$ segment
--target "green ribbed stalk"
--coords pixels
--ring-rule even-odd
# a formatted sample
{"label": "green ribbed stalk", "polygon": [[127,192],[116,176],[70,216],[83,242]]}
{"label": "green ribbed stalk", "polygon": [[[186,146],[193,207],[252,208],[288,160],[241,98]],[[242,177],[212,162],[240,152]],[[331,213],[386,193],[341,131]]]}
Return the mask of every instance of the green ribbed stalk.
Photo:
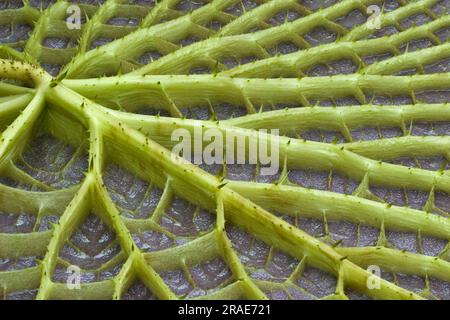
{"label": "green ribbed stalk", "polygon": [[[34,25],[29,38],[0,48],[0,113],[0,176],[37,189],[26,190],[0,183],[0,211],[14,214],[29,212],[39,220],[53,212],[59,219],[48,232],[0,233],[0,258],[42,257],[37,266],[18,271],[0,271],[0,291],[3,295],[37,288],[37,299],[122,299],[137,278],[159,299],[182,299],[161,275],[168,270],[182,270],[187,274],[190,267],[219,257],[228,266],[232,281],[198,298],[203,299],[269,299],[272,292],[294,289],[306,293],[295,284],[309,266],[320,269],[336,279],[336,289],[322,299],[348,299],[350,288],[375,299],[424,299],[429,286],[419,294],[403,288],[394,281],[380,280],[380,289],[370,289],[367,284],[373,276],[366,268],[374,264],[387,271],[449,281],[448,245],[435,257],[394,249],[387,238],[390,231],[407,232],[421,238],[450,239],[450,213],[438,207],[438,195],[450,193],[450,175],[445,166],[436,171],[388,163],[403,158],[441,156],[450,162],[450,136],[411,136],[413,126],[420,123],[450,122],[450,107],[447,101],[436,103],[421,101],[420,94],[449,91],[450,73],[425,74],[426,67],[450,57],[450,44],[439,39],[436,32],[450,27],[450,15],[439,16],[432,11],[438,0],[402,1],[400,8],[381,15],[381,27],[395,26],[399,32],[382,38],[370,38],[378,34],[365,23],[352,29],[339,24],[340,18],[357,10],[364,13],[370,5],[383,5],[381,0],[345,0],[329,7],[315,11],[296,1],[278,0],[259,1],[258,8],[243,9],[240,18],[228,12],[228,7],[241,4],[236,0],[214,0],[189,12],[178,11],[179,0],[161,0],[154,6],[137,6],[121,0],[107,0],[102,6],[80,5],[88,19],[80,30],[66,30],[64,19],[70,2],[60,1],[41,12],[27,3],[22,9],[0,11],[0,22],[24,22]],[[279,141],[280,175],[271,183],[227,180],[226,171],[213,175],[173,154],[172,132],[183,128],[195,136],[197,130],[217,129],[221,133],[263,141],[266,137],[258,129],[280,129],[281,136],[268,135],[268,141]],[[115,233],[120,253],[95,271],[102,272],[119,263],[124,263],[116,275],[107,280],[81,284],[81,289],[73,290],[53,279],[57,265],[70,266],[59,254],[80,224],[93,212]],[[48,133],[75,147],[77,156],[87,150],[89,165],[80,183],[61,190],[42,182],[18,166],[31,139],[42,132]],[[144,230],[156,231],[170,239],[179,240],[160,224],[176,196],[214,213],[215,227],[196,238],[167,249],[151,252],[140,249],[133,235]],[[110,162],[117,164],[162,191],[151,218],[135,219],[125,217],[108,187],[105,169]],[[282,282],[254,278],[254,270],[245,263],[227,230],[231,226],[237,227],[270,246],[269,260],[278,249],[298,262],[293,273]],[[352,247],[331,240],[329,221],[344,221],[381,230],[376,246]],[[393,190],[425,192],[427,202],[418,208],[390,204],[376,195],[372,186]],[[350,59],[357,70],[353,74],[315,77],[307,76],[312,67]],[[404,136],[367,141],[355,140],[354,131],[368,127],[399,128]],[[328,185],[322,191],[295,182],[292,174],[311,171],[326,172]],[[310,130],[334,131],[347,141],[326,143],[303,140],[302,135]],[[313,236],[287,220],[311,219],[324,222],[326,234]],[[332,175],[337,173],[355,180],[356,188],[348,194],[333,192]],[[334,42],[313,47],[307,39],[318,27],[325,27],[337,38]],[[239,107],[245,115],[218,121],[216,106],[225,102]],[[43,46],[45,37],[69,37],[78,42],[74,47],[58,49]],[[269,21],[276,13],[294,11],[303,18],[273,26]],[[110,19],[133,13],[141,19],[139,25],[118,26],[109,24]],[[400,21],[418,13],[427,13],[431,21],[404,29]],[[196,107],[207,109],[212,113],[210,120],[185,119],[184,113]],[[405,98],[413,104],[373,105],[376,97]],[[430,40],[433,46],[412,52],[400,48],[422,39]],[[146,105],[171,117],[149,116],[132,113]],[[285,41],[300,49],[285,55],[272,53]],[[160,59],[141,65],[139,57],[154,50],[162,54]],[[64,66],[57,76],[52,77],[38,65],[55,64]],[[336,106],[341,99],[349,99],[359,105],[321,107],[319,102],[330,101]],[[366,62],[368,57],[388,53],[394,57],[371,64]],[[107,44],[91,50],[94,42],[104,37],[113,39]],[[210,75],[190,75],[194,69],[208,67]],[[415,68],[418,72],[412,76],[396,76],[398,72]],[[228,69],[226,59],[232,57],[240,61]],[[180,44],[190,36],[199,38],[189,45]],[[209,25],[214,21],[222,23],[218,31]],[[253,57],[255,62],[239,64],[247,57]],[[271,111],[280,105],[290,106],[284,109]],[[24,53],[13,50],[22,46]]]}

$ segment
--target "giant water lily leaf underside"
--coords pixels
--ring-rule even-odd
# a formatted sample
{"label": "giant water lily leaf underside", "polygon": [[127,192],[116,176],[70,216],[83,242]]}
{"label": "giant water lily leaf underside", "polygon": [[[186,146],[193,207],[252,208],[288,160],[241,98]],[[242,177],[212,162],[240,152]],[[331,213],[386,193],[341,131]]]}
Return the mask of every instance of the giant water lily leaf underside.
{"label": "giant water lily leaf underside", "polygon": [[[74,1],[34,0],[1,0],[0,11],[0,298],[7,299],[450,299],[450,42],[450,0],[159,0],[84,0]],[[224,134],[274,141],[278,136],[264,134],[258,129],[279,129],[279,172],[264,176],[260,159],[254,164],[195,165],[173,155],[172,134],[176,129],[195,130],[217,129]],[[81,28],[68,28],[66,17],[80,9]],[[380,8],[379,26],[373,27],[373,9]],[[379,269],[381,280],[374,275]]]}

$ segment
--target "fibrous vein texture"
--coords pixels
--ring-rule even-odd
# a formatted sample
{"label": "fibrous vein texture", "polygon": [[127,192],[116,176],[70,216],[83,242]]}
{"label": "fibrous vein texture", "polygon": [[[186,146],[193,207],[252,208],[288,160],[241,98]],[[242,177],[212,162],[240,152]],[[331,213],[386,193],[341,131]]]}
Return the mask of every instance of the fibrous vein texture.
{"label": "fibrous vein texture", "polygon": [[[126,0],[0,0],[0,299],[353,299],[450,299],[450,0]],[[172,137],[180,129],[196,139],[198,130],[210,130],[239,139],[278,143],[278,170],[271,175],[263,174],[265,162],[258,156],[253,163],[192,163],[173,153],[178,141]],[[215,155],[229,151],[224,144]],[[250,146],[244,143],[244,152],[251,154]]]}

